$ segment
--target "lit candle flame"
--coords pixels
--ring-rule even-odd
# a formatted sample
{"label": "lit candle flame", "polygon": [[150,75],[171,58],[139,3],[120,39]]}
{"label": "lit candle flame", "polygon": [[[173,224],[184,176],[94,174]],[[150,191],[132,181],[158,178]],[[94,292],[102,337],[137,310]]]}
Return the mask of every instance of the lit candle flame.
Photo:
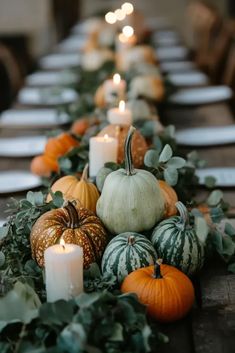
{"label": "lit candle flame", "polygon": [[125,110],[125,101],[121,100],[119,103],[119,108],[120,112],[124,112]]}
{"label": "lit candle flame", "polygon": [[133,27],[129,26],[124,26],[122,30],[123,34],[127,37],[130,38],[132,35],[133,37],[134,31]]}
{"label": "lit candle flame", "polygon": [[60,240],[60,244],[62,247],[64,251],[65,249],[65,242],[63,238],[61,238]]}
{"label": "lit candle flame", "polygon": [[105,134],[104,137],[105,142],[107,142],[109,138],[108,134]]}
{"label": "lit candle flame", "polygon": [[120,21],[124,20],[126,16],[126,12],[125,9],[117,9],[114,13],[116,17],[117,20]]}
{"label": "lit candle flame", "polygon": [[127,14],[125,15],[129,15],[133,13],[134,9],[134,7],[131,3],[127,2],[123,4],[121,8],[122,8],[122,10]]}
{"label": "lit candle flame", "polygon": [[118,85],[119,83],[120,85],[121,79],[121,78],[119,74],[117,72],[115,75],[114,73],[113,80],[114,84]]}
{"label": "lit candle flame", "polygon": [[128,38],[123,34],[125,33],[120,33],[118,37],[121,43],[127,43],[128,42]]}
{"label": "lit candle flame", "polygon": [[116,16],[114,12],[108,12],[105,16],[105,18],[106,22],[110,24],[114,24],[117,20]]}

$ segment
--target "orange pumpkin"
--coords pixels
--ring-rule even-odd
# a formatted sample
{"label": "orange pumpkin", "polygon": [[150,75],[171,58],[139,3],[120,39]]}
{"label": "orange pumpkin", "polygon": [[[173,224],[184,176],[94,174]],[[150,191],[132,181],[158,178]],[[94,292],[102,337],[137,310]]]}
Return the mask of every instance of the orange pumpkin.
{"label": "orange pumpkin", "polygon": [[[84,169],[81,179],[79,181],[76,176],[71,175],[65,176],[59,179],[53,184],[51,188],[52,192],[61,191],[63,194],[65,200],[78,200],[82,206],[90,210],[96,214],[96,204],[99,197],[100,196],[98,190],[94,184],[88,181],[87,173],[88,169],[88,163]],[[52,200],[50,193],[47,198],[47,203]]]}
{"label": "orange pumpkin", "polygon": [[193,304],[195,295],[193,286],[189,278],[180,271],[172,266],[164,265],[158,260],[155,266],[151,266],[139,269],[129,274],[124,280],[121,288],[122,292],[127,293],[131,292],[136,293],[140,302],[147,306],[148,313],[154,318],[162,322],[170,322],[181,319],[183,317],[189,312]]}
{"label": "orange pumpkin", "polygon": [[[117,138],[118,140],[118,163],[122,163],[124,160],[124,147],[126,139],[130,126],[128,125],[117,125],[111,124],[102,129],[101,132],[97,135],[99,136],[103,136],[107,134],[108,136]],[[133,163],[136,168],[141,167],[143,164],[145,154],[147,151],[148,147],[146,142],[144,138],[138,130],[136,130],[133,136],[131,144],[132,155]]]}
{"label": "orange pumpkin", "polygon": [[57,158],[62,156],[65,154],[72,148],[79,145],[78,141],[74,138],[68,133],[63,133],[59,135],[59,136],[51,138],[48,139],[45,149],[45,154],[53,158]]}
{"label": "orange pumpkin", "polygon": [[178,201],[178,197],[174,189],[168,184],[164,181],[163,180],[159,180],[158,182],[165,202],[165,207],[164,218],[168,218],[172,216],[177,215],[177,209],[175,205]]}
{"label": "orange pumpkin", "polygon": [[52,171],[57,172],[58,172],[59,167],[57,161],[51,158],[46,155],[41,155],[33,158],[33,159],[31,162],[30,168],[32,173],[43,177],[49,177]]}
{"label": "orange pumpkin", "polygon": [[44,266],[44,253],[47,248],[59,242],[63,238],[64,242],[70,244],[75,244],[81,246],[83,250],[84,268],[87,268],[92,263],[100,260],[107,243],[107,234],[99,218],[94,215],[94,213],[84,208],[74,206],[70,201],[68,204],[62,208],[54,209],[47,212],[40,217],[33,226],[31,231],[30,238],[32,256],[37,262],[40,267]]}
{"label": "orange pumpkin", "polygon": [[74,122],[71,128],[71,132],[75,134],[83,136],[88,128],[90,127],[90,123],[88,119],[89,118],[82,118],[84,119],[80,119]]}

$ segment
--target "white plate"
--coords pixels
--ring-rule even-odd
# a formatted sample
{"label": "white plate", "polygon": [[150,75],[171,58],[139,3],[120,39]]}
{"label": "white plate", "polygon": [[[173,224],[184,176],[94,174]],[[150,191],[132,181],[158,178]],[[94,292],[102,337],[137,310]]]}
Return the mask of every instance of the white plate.
{"label": "white plate", "polygon": [[205,183],[205,177],[209,176],[213,176],[216,180],[216,186],[219,187],[234,187],[235,185],[235,168],[232,167],[228,168],[230,167],[226,168],[211,168],[199,169],[195,172],[199,178],[199,183],[202,185],[206,184]]}
{"label": "white plate", "polygon": [[174,60],[179,60],[186,59],[189,53],[189,51],[186,47],[180,46],[174,46],[170,47],[160,47],[156,50],[156,54],[159,61]]}
{"label": "white plate", "polygon": [[180,130],[176,132],[176,139],[177,143],[181,145],[194,146],[205,146],[222,145],[226,144],[235,143],[235,125],[231,125],[229,126],[208,127],[204,128],[196,128]]}
{"label": "white plate", "polygon": [[45,128],[52,127],[65,124],[71,120],[67,114],[63,113],[59,115],[56,109],[30,109],[28,110],[8,110],[4,112],[0,115],[0,128]]}
{"label": "white plate", "polygon": [[167,62],[164,62],[160,63],[160,68],[162,72],[166,72],[173,73],[189,71],[196,69],[196,66],[194,62],[188,61],[171,61]]}
{"label": "white plate", "polygon": [[13,171],[6,171],[0,172],[0,193],[4,194],[5,193],[18,192],[38,187],[42,184],[41,179],[37,176],[34,175],[29,172],[25,171],[11,170]]}
{"label": "white plate", "polygon": [[44,152],[44,148],[47,140],[46,136],[20,136],[22,137],[6,138],[0,138],[0,156],[7,157],[29,157],[39,155],[43,153]]}
{"label": "white plate", "polygon": [[57,86],[68,85],[76,83],[78,78],[76,74],[72,72],[62,71],[57,72],[55,71],[38,71],[26,77],[26,84],[30,86]]}
{"label": "white plate", "polygon": [[75,102],[78,98],[78,95],[75,90],[67,88],[60,88],[56,87],[54,88],[22,88],[20,91],[18,95],[18,102],[24,105],[34,105],[51,106],[55,106],[61,104],[67,104]]}
{"label": "white plate", "polygon": [[2,219],[0,219],[0,227],[2,227],[7,221],[8,220]]}
{"label": "white plate", "polygon": [[39,64],[42,69],[51,70],[56,70],[63,69],[61,70],[68,68],[75,67],[79,66],[80,62],[80,55],[77,53],[70,53],[66,54],[60,53],[62,54],[52,54],[44,57],[40,59]]}
{"label": "white plate", "polygon": [[178,87],[193,86],[200,86],[207,85],[209,81],[208,76],[205,74],[199,71],[195,71],[197,70],[189,72],[181,73],[173,73],[168,75],[167,78],[173,85]]}
{"label": "white plate", "polygon": [[76,34],[69,37],[58,44],[56,48],[58,50],[61,52],[67,52],[65,53],[72,52],[77,52],[83,49],[87,41],[87,40],[86,36],[82,35],[76,35]]}
{"label": "white plate", "polygon": [[181,90],[175,93],[169,97],[169,102],[172,103],[182,105],[195,105],[215,103],[228,100],[232,98],[233,94],[232,90],[227,86],[213,86],[215,87],[210,87],[194,88]]}

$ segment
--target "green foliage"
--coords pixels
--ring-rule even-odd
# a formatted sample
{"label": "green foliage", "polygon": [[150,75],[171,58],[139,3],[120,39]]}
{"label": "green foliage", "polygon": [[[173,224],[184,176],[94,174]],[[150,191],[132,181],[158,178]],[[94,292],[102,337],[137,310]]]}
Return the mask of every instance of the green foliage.
{"label": "green foliage", "polygon": [[[156,328],[152,329],[146,319],[145,307],[140,304],[135,296],[131,294],[121,295],[114,295],[108,292],[98,292],[89,294],[84,293],[73,300],[66,302],[62,300],[52,303],[45,303],[40,306],[36,316],[34,316],[31,321],[24,323],[19,321],[3,322],[0,325],[0,343],[1,352],[11,353],[13,352],[30,353],[39,352],[48,353],[52,352],[65,353],[87,353],[91,352],[108,353],[121,352],[125,353],[134,352],[150,352],[161,341],[166,342],[167,338],[163,335],[157,332]],[[31,297],[36,294],[31,293]]]}
{"label": "green foliage", "polygon": [[4,284],[1,293],[3,296],[12,286],[16,280],[20,280],[38,289],[40,295],[43,295],[44,289],[42,282],[42,271],[31,258],[30,233],[33,225],[40,216],[46,212],[54,208],[61,207],[63,203],[63,198],[60,192],[53,193],[53,200],[47,204],[45,201],[46,195],[41,192],[35,192],[29,191],[26,196],[26,198],[19,201],[12,199],[7,211],[11,214],[6,225],[0,228],[1,240],[0,247],[2,256],[0,261],[2,265],[0,269],[0,277]]}

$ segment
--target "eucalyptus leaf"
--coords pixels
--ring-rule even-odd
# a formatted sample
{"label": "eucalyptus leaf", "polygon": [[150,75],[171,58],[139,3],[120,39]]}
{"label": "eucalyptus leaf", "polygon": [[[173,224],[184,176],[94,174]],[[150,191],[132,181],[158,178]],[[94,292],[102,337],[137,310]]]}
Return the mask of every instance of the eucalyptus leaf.
{"label": "eucalyptus leaf", "polygon": [[205,186],[208,188],[214,188],[216,184],[216,178],[212,176],[206,176],[204,182],[205,182]]}
{"label": "eucalyptus leaf", "polygon": [[9,231],[10,225],[5,225],[1,227],[0,228],[0,240],[1,240],[5,237],[6,237]]}
{"label": "eucalyptus leaf", "polygon": [[51,303],[44,303],[41,307],[39,312],[39,316],[43,323],[49,325],[50,325],[54,324],[59,325],[63,323],[70,323],[72,319],[73,315],[74,305],[71,301],[58,300],[58,301]]}
{"label": "eucalyptus leaf", "polygon": [[230,236],[225,235],[222,239],[223,247],[222,255],[227,257],[229,258],[235,254],[235,244]]}
{"label": "eucalyptus leaf", "polygon": [[206,221],[203,217],[196,217],[195,220],[195,227],[197,236],[202,243],[205,243],[209,232],[209,228]]}
{"label": "eucalyptus leaf", "polygon": [[146,152],[144,159],[144,164],[148,167],[153,168],[157,168],[158,166],[159,157],[159,153],[155,150],[150,150]]}
{"label": "eucalyptus leaf", "polygon": [[87,340],[86,333],[83,326],[81,324],[77,323],[70,323],[61,333],[58,339],[58,343],[61,348],[62,348],[63,352],[70,353],[83,353],[85,350],[86,342]]}
{"label": "eucalyptus leaf", "polygon": [[209,196],[207,200],[208,205],[214,207],[212,206],[217,206],[221,201],[223,198],[223,192],[220,190],[214,190]]}
{"label": "eucalyptus leaf", "polygon": [[64,203],[64,200],[62,192],[58,191],[57,190],[54,194],[51,190],[52,200],[54,205],[58,208],[62,207]]}
{"label": "eucalyptus leaf", "polygon": [[230,224],[232,223],[227,222],[225,223],[225,227],[224,229],[225,233],[232,237],[234,237],[235,235],[235,228]]}
{"label": "eucalyptus leaf", "polygon": [[173,154],[172,147],[171,149],[170,145],[166,144],[163,149],[159,157],[159,162],[163,162],[164,163],[168,161],[169,161],[170,157],[171,158]]}
{"label": "eucalyptus leaf", "polygon": [[177,169],[170,167],[168,167],[168,168],[164,170],[164,178],[167,183],[172,186],[176,185],[178,180],[178,173]]}
{"label": "eucalyptus leaf", "polygon": [[170,167],[172,167],[178,169],[183,168],[185,166],[186,162],[183,158],[179,157],[173,157],[167,162],[167,166]]}
{"label": "eucalyptus leaf", "polygon": [[234,273],[235,275],[235,263],[231,263],[230,265],[229,263],[228,270],[228,271]]}
{"label": "eucalyptus leaf", "polygon": [[37,317],[39,308],[41,304],[39,298],[33,289],[28,285],[20,282],[16,282],[13,289],[8,292],[5,297],[0,298],[0,306],[1,320],[9,322],[12,320],[19,320],[25,323],[29,323],[33,318]]}
{"label": "eucalyptus leaf", "polygon": [[154,135],[153,138],[153,145],[157,151],[161,151],[163,147],[163,144],[159,136],[158,135]]}

